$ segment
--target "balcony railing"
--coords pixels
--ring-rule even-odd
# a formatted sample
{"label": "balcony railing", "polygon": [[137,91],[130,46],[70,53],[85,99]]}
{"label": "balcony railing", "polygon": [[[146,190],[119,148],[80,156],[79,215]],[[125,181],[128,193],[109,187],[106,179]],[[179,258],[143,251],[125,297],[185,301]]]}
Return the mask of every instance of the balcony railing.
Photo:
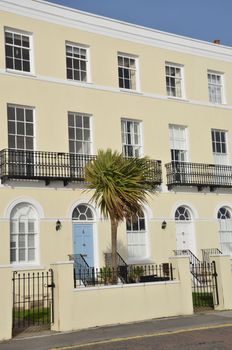
{"label": "balcony railing", "polygon": [[[2,183],[9,179],[44,180],[48,185],[51,181],[58,180],[62,180],[66,186],[69,182],[78,181],[85,181],[85,166],[90,162],[97,158],[95,155],[82,155],[59,152],[28,151],[21,150],[3,149],[5,150],[0,151],[0,175]],[[150,172],[146,180],[153,183],[155,186],[161,184],[162,180],[161,162],[154,160],[148,160],[150,167]]]}
{"label": "balcony railing", "polygon": [[228,188],[232,187],[232,166],[223,165],[219,165],[199,163],[177,162],[172,162],[165,165],[167,172],[167,184],[169,189],[170,189],[176,186],[197,186],[199,191],[204,187],[210,187],[210,191],[218,187],[224,188]]}

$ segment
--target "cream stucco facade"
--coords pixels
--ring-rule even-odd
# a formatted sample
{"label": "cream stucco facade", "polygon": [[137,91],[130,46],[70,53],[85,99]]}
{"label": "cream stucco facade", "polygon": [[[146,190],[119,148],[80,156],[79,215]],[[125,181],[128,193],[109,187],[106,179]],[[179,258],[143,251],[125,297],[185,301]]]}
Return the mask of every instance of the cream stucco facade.
{"label": "cream stucco facade", "polygon": [[[144,209],[145,224],[134,232],[127,232],[126,223],[121,224],[118,237],[120,254],[126,261],[156,263],[167,261],[175,249],[189,249],[201,259],[201,249],[217,248],[226,253],[232,253],[232,141],[232,48],[199,41],[128,24],[66,8],[39,0],[2,0],[0,4],[1,42],[0,59],[0,123],[1,127],[0,150],[13,149],[13,156],[2,151],[0,218],[1,234],[0,265],[12,265],[14,269],[44,268],[55,262],[67,260],[69,254],[75,253],[73,235],[74,225],[91,225],[93,266],[104,266],[104,253],[110,250],[110,227],[108,222],[102,218],[97,208],[90,207],[94,216],[89,220],[72,220],[73,212],[77,205],[87,204],[91,195],[83,191],[83,184],[78,180],[65,182],[54,173],[50,182],[34,176],[33,170],[27,168],[25,158],[17,158],[17,150],[32,152],[53,152],[54,158],[71,153],[68,114],[86,116],[89,122],[86,139],[83,126],[78,129],[82,134],[82,145],[90,144],[87,154],[95,155],[98,149],[111,148],[122,152],[122,127],[128,128],[124,149],[135,151],[138,147],[140,154],[162,162],[162,183],[157,186],[157,193],[149,197],[149,203]],[[67,45],[83,50],[84,79],[67,79]],[[167,186],[166,164],[170,162],[174,178],[182,162],[202,164],[204,175],[198,167],[192,181],[188,180],[194,170],[187,170]],[[20,241],[19,232],[12,228],[14,223],[18,224],[17,210],[22,210],[21,220],[28,225],[33,222],[32,232],[23,228],[27,241]],[[27,120],[12,121],[9,113],[24,113],[24,119],[28,110],[32,112],[34,120],[30,121],[33,131],[26,131]],[[130,57],[129,67],[125,62],[121,84],[130,84],[120,88],[118,73],[118,57]],[[18,35],[29,40],[26,44],[13,42]],[[181,207],[187,209],[187,216],[178,216],[176,210]],[[49,161],[41,165],[41,173],[49,172]],[[19,179],[10,167],[10,163],[19,167]],[[128,257],[128,234],[132,234],[131,252]],[[33,158],[29,163],[40,167],[41,159]],[[31,62],[29,71],[21,66],[23,60]],[[24,207],[31,208],[34,214],[28,218]],[[70,70],[74,70],[74,61],[81,59],[73,56]],[[33,138],[33,145],[27,148],[27,138]],[[62,225],[60,230],[55,230],[58,219]],[[10,66],[19,63],[20,69]],[[76,133],[75,143],[80,141]],[[161,227],[165,220],[166,228]],[[179,158],[182,153],[186,159]],[[212,137],[218,138],[214,143]],[[168,73],[168,67],[173,70]],[[170,129],[173,133],[171,140]]]}

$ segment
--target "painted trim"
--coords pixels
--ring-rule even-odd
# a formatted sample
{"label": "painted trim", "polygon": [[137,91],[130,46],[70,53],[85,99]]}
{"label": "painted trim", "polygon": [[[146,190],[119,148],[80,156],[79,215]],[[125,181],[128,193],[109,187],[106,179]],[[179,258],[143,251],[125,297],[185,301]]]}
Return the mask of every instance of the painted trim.
{"label": "painted trim", "polygon": [[17,263],[12,263],[11,268],[12,270],[16,272],[18,271],[22,271],[26,270],[24,271],[33,270],[45,270],[45,267],[42,265],[36,264],[35,262],[34,266],[32,263],[28,263],[28,266],[27,263],[22,263],[21,265]]}
{"label": "painted trim", "polygon": [[161,95],[153,93],[145,92],[140,92],[136,91],[117,88],[109,86],[98,85],[91,83],[83,83],[76,81],[74,81],[58,78],[43,76],[37,76],[18,74],[11,72],[9,72],[5,69],[0,69],[0,75],[13,76],[17,76],[23,78],[31,79],[33,80],[45,82],[54,83],[76,87],[91,89],[100,91],[104,91],[116,93],[125,94],[132,96],[139,96],[156,100],[163,100],[172,102],[181,103],[192,105],[196,105],[204,107],[223,109],[228,110],[232,110],[232,105],[214,104],[207,101],[203,101],[193,100],[181,98],[172,97],[165,95]]}
{"label": "painted trim", "polygon": [[67,214],[67,218],[72,221],[72,215],[74,210],[78,205],[83,204],[89,206],[92,211],[95,219],[87,221],[82,221],[78,220],[77,222],[89,222],[93,223],[99,220],[100,218],[100,213],[99,209],[94,206],[90,203],[90,199],[88,199],[84,197],[85,198],[80,198],[79,200],[74,202],[68,210]]}
{"label": "painted trim", "polygon": [[20,5],[18,0],[1,0],[0,7],[0,11],[8,12],[23,16],[27,16],[31,18],[82,30],[111,37],[152,46],[205,57],[232,62],[232,48],[203,41],[174,34],[168,33],[153,29],[101,16],[74,9],[40,0],[32,0],[29,2],[26,0],[20,0]]}
{"label": "painted trim", "polygon": [[189,209],[193,217],[191,218],[193,219],[188,222],[193,222],[197,219],[199,219],[199,215],[197,211],[194,207],[190,202],[182,201],[177,201],[172,208],[171,213],[171,217],[175,222],[175,212],[178,207],[183,206],[188,208],[186,209]]}
{"label": "painted trim", "polygon": [[230,202],[220,202],[216,207],[214,211],[214,218],[218,221],[217,215],[219,210],[221,207],[225,207],[229,209],[232,214],[232,203]]}
{"label": "painted trim", "polygon": [[10,220],[10,216],[12,211],[16,205],[23,203],[27,203],[33,206],[34,208],[37,212],[38,216],[38,220],[45,217],[43,208],[42,207],[39,202],[38,202],[34,199],[31,197],[22,196],[20,197],[19,197],[10,202],[5,210],[4,215],[4,219],[6,219]]}

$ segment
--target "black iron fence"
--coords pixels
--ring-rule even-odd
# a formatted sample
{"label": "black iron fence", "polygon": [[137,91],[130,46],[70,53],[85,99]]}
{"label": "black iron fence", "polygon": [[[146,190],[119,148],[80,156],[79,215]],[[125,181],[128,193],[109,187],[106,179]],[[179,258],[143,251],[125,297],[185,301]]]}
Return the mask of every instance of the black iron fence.
{"label": "black iron fence", "polygon": [[13,284],[13,331],[27,328],[31,326],[50,326],[54,319],[53,289],[55,287],[53,279],[53,271],[50,269],[49,271],[20,273],[21,272],[14,272],[12,280]]}
{"label": "black iron fence", "polygon": [[194,308],[204,308],[208,307],[210,308],[214,308],[214,306],[219,304],[218,287],[217,282],[217,278],[216,265],[214,261],[211,263],[207,263],[205,262],[194,265],[193,264],[191,268],[192,278],[192,288],[193,304]]}
{"label": "black iron fence", "polygon": [[232,166],[222,165],[208,164],[200,163],[178,162],[172,162],[165,165],[167,172],[167,184],[170,189],[174,186],[196,186],[200,189],[205,186],[209,186],[212,191],[216,187],[232,187]]}
{"label": "black iron fence", "polygon": [[[85,177],[85,166],[98,156],[92,155],[82,155],[67,153],[57,152],[30,151],[9,149],[0,150],[0,176],[3,182],[9,179],[27,179],[44,180],[47,184],[52,180],[62,180],[66,184],[71,181],[84,181]],[[146,181],[151,182],[155,185],[161,184],[162,180],[162,172],[161,161],[152,160],[148,160],[150,168]]]}
{"label": "black iron fence", "polygon": [[96,268],[77,266],[74,267],[74,284],[75,288],[82,286],[88,287],[93,286],[100,286],[122,284],[141,283],[152,282],[173,281],[173,269],[172,264],[165,263],[160,265],[136,265],[120,266],[116,269],[108,266],[100,268]]}

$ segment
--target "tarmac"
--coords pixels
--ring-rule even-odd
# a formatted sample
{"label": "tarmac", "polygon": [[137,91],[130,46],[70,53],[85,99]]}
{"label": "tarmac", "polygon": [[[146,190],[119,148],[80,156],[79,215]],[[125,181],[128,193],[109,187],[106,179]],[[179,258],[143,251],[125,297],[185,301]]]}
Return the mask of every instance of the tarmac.
{"label": "tarmac", "polygon": [[0,342],[0,350],[52,350],[50,349],[68,350],[77,347],[84,350],[85,346],[94,344],[98,344],[110,342],[121,341],[131,339],[139,339],[139,337],[172,334],[204,329],[217,329],[221,327],[232,327],[232,311],[202,311],[189,316],[182,316],[158,319],[154,319],[141,322],[126,324],[122,324],[111,326],[97,327],[84,330],[68,332],[54,332],[47,330],[42,330],[36,333],[34,328],[15,336],[12,340]]}

